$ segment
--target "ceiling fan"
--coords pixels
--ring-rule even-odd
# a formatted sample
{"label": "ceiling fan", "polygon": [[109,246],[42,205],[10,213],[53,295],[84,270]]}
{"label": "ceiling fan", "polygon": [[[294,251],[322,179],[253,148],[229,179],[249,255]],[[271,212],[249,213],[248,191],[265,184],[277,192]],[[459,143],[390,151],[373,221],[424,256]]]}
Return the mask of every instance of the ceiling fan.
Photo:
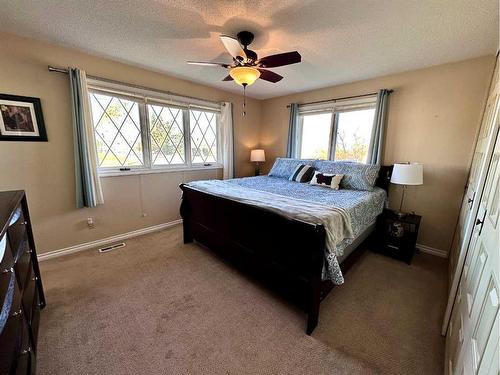
{"label": "ceiling fan", "polygon": [[272,83],[278,82],[284,78],[280,75],[264,68],[273,68],[301,62],[301,55],[296,51],[277,54],[259,58],[256,52],[247,48],[254,39],[254,34],[248,31],[242,31],[238,33],[236,38],[222,34],[220,38],[226,49],[233,58],[233,64],[229,64],[213,62],[209,62],[187,61],[188,64],[196,65],[221,67],[229,69],[229,75],[224,78],[223,81],[233,81],[245,87],[252,84],[259,78]]}

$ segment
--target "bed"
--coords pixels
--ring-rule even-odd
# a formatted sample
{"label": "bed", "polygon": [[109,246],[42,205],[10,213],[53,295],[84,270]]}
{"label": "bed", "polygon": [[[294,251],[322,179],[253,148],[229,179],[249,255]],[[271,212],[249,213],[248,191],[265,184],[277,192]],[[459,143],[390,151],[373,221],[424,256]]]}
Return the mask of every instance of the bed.
{"label": "bed", "polygon": [[[368,238],[374,227],[377,217],[383,210],[387,197],[387,188],[392,167],[369,167],[355,163],[316,161],[284,158],[277,160],[269,175],[225,180],[197,181],[179,185],[183,192],[181,206],[183,224],[184,244],[194,240],[214,251],[240,268],[244,269],[300,306],[307,314],[306,334],[311,334],[318,323],[320,302],[334,286],[344,283],[344,274],[359,256],[362,249],[359,245]],[[308,163],[318,170],[325,171],[346,173],[344,186],[338,190],[291,181],[286,178],[299,163]],[[363,181],[352,178],[357,172]],[[372,180],[371,184],[366,185],[367,178]]]}

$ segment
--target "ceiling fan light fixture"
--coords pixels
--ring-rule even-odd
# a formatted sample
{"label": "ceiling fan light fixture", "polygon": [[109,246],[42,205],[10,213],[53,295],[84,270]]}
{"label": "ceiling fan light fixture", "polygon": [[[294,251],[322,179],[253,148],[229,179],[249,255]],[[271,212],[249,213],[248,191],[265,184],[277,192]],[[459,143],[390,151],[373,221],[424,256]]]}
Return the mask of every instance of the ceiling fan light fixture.
{"label": "ceiling fan light fixture", "polygon": [[229,74],[237,84],[244,86],[251,85],[259,78],[261,74],[259,70],[255,68],[251,67],[235,67],[230,70]]}

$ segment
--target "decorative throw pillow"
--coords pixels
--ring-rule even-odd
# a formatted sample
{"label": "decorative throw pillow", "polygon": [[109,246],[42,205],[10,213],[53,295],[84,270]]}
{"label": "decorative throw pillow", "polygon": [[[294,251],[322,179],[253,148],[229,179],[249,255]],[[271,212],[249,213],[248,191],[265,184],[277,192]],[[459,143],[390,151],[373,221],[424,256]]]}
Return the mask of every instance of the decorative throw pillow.
{"label": "decorative throw pillow", "polygon": [[269,176],[289,179],[289,178],[296,168],[301,164],[308,164],[312,165],[314,160],[303,159],[285,158],[276,158],[276,159],[268,175]]}
{"label": "decorative throw pillow", "polygon": [[339,174],[329,174],[316,171],[310,182],[311,185],[318,185],[322,186],[329,187],[335,190],[338,190],[341,181],[344,176],[345,175]]}
{"label": "decorative throw pillow", "polygon": [[344,176],[341,182],[340,187],[344,189],[373,191],[380,167],[379,165],[364,164],[355,162],[341,161],[332,161],[318,160],[313,164],[316,170],[324,173],[335,174],[343,174]]}
{"label": "decorative throw pillow", "polygon": [[301,164],[297,166],[297,167],[291,175],[290,174],[289,180],[292,181],[300,182],[301,183],[310,181],[312,177],[314,172],[314,168],[309,165]]}

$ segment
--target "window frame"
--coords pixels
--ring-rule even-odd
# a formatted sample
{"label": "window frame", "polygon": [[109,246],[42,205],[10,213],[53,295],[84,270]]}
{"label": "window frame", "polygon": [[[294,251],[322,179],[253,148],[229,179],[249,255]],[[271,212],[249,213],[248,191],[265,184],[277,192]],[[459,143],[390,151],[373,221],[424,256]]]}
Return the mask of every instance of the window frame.
{"label": "window frame", "polygon": [[339,114],[342,113],[376,108],[377,95],[371,95],[355,98],[351,98],[347,100],[341,100],[315,104],[306,104],[299,106],[297,137],[296,142],[296,149],[298,154],[294,156],[302,159],[301,151],[303,131],[304,116],[331,113],[330,133],[327,154],[329,158],[325,160],[335,161],[336,144],[339,120]]}
{"label": "window frame", "polygon": [[[221,160],[222,155],[220,127],[220,120],[221,116],[220,105],[199,99],[165,94],[157,91],[134,87],[119,83],[89,79],[88,85],[90,111],[93,112],[90,97],[93,93],[116,97],[137,102],[139,111],[139,126],[141,134],[143,161],[143,166],[127,166],[105,167],[98,166],[98,173],[100,177],[172,172],[182,171],[220,169],[223,167]],[[151,136],[149,120],[148,105],[158,105],[182,110],[183,119],[182,124],[184,143],[184,164],[153,165],[151,143]],[[190,113],[191,109],[206,112],[211,112],[215,114],[216,132],[217,161],[208,163],[193,163],[191,150]]]}

